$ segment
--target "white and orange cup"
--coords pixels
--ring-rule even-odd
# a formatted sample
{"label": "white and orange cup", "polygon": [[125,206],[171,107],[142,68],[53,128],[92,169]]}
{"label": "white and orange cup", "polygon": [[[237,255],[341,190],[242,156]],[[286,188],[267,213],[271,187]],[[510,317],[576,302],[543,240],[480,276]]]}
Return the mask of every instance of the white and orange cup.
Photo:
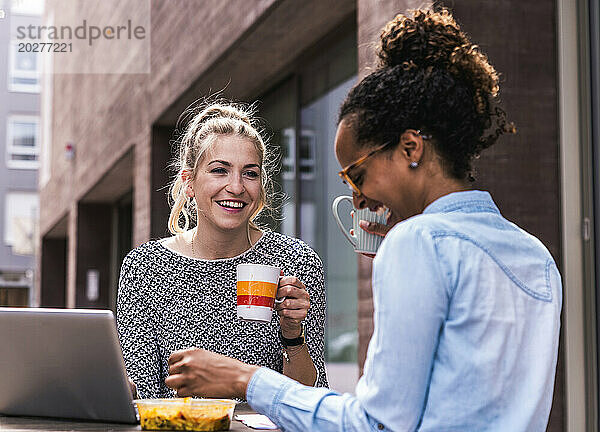
{"label": "white and orange cup", "polygon": [[239,264],[236,269],[237,273],[237,312],[238,318],[246,321],[271,322],[274,304],[282,302],[283,299],[277,301],[276,296],[281,271],[278,267],[260,264]]}

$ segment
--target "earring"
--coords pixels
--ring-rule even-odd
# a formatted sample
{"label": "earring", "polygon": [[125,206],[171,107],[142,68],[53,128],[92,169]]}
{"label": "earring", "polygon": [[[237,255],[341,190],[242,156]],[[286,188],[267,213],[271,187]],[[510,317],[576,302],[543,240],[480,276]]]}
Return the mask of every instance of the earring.
{"label": "earring", "polygon": [[414,161],[409,164],[409,166],[410,168],[415,169],[418,167],[418,162]]}

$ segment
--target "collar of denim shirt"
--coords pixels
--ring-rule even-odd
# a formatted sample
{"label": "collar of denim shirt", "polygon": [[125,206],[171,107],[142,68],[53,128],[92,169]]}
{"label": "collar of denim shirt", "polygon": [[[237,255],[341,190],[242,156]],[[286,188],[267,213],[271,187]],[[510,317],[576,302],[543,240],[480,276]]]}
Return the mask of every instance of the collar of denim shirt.
{"label": "collar of denim shirt", "polygon": [[447,213],[456,211],[468,213],[487,212],[500,214],[499,210],[492,199],[491,195],[487,191],[471,190],[469,191],[454,192],[439,198],[426,207],[422,214],[437,213]]}

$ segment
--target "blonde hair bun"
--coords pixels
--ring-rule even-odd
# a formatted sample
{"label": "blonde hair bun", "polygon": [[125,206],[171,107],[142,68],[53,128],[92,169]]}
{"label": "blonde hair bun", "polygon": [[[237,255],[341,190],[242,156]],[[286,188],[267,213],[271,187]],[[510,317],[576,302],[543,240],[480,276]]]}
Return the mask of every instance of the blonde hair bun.
{"label": "blonde hair bun", "polygon": [[199,124],[203,124],[212,119],[224,118],[229,119],[239,120],[251,126],[253,125],[251,118],[253,111],[251,108],[243,107],[232,103],[228,104],[217,103],[213,103],[202,110],[197,116]]}

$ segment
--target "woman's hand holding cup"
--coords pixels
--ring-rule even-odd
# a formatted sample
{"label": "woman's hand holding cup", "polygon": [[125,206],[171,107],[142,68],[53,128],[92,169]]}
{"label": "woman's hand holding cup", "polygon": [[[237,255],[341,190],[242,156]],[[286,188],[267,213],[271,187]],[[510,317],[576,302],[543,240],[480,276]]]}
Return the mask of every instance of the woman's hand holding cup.
{"label": "woman's hand holding cup", "polygon": [[276,295],[275,309],[280,317],[280,325],[283,337],[291,339],[301,336],[302,331],[302,322],[307,316],[310,305],[310,297],[304,284],[297,278],[293,276],[285,276],[281,275],[278,288]]}
{"label": "woman's hand holding cup", "polygon": [[384,237],[389,232],[392,227],[387,225],[382,224],[375,222],[369,222],[364,220],[360,220],[359,225],[362,229],[370,233]]}

